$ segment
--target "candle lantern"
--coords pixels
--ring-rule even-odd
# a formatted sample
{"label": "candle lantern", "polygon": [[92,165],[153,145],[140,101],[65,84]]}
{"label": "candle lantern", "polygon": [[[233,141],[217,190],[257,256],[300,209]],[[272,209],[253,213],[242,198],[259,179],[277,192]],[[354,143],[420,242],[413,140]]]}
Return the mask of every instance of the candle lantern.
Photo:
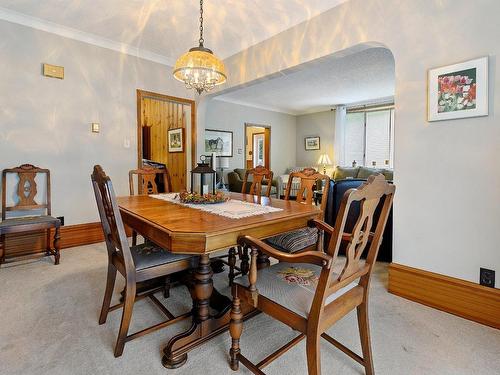
{"label": "candle lantern", "polygon": [[[197,163],[197,167],[194,168],[191,172],[191,193],[197,192],[202,195],[209,193],[215,194],[216,172],[210,166],[206,161],[206,156],[201,154],[200,159],[201,163]],[[195,186],[198,182],[199,180],[199,191],[196,191]]]}

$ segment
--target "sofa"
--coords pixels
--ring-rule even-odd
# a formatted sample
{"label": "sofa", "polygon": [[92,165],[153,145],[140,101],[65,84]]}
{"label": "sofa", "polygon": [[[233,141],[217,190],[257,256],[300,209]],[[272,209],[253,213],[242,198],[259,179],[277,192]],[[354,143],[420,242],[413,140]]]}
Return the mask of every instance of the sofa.
{"label": "sofa", "polygon": [[[331,179],[325,211],[325,221],[334,227],[335,222],[341,203],[342,199],[346,191],[352,188],[358,188],[366,179],[351,178],[336,181]],[[378,261],[391,262],[392,260],[392,244],[393,218],[392,209],[391,209],[383,236],[377,259]],[[359,203],[352,206],[347,219],[345,227],[346,232],[351,232],[354,226],[359,213]],[[374,217],[374,225],[371,231],[374,231],[382,206],[383,202],[381,202],[378,207]],[[344,242],[338,253],[344,255],[346,245]],[[328,245],[328,239],[326,235],[325,240],[325,249]],[[365,248],[365,256],[367,252]]]}
{"label": "sofa", "polygon": [[[247,169],[237,168],[232,171],[234,172],[229,172],[227,176],[228,178],[228,189],[232,192],[236,192],[240,193],[242,191],[243,183],[246,171]],[[278,189],[278,181],[274,178],[272,182],[271,192],[271,196],[276,196]],[[246,188],[246,192],[248,192],[251,184],[247,184]],[[264,180],[262,184],[267,187],[268,181]],[[252,181],[252,175],[249,176],[249,181]]]}
{"label": "sofa", "polygon": [[[338,181],[348,179],[366,179],[373,174],[382,173],[388,181],[393,181],[393,171],[389,169],[385,169],[364,167],[343,167],[337,166],[334,171],[331,177],[334,181]],[[298,172],[306,168],[317,168],[315,167],[292,167],[287,169],[286,174],[282,175],[277,178],[279,195],[284,196],[284,192],[287,186],[289,174],[293,172]],[[290,196],[295,196],[300,187],[300,179],[295,179],[297,180],[292,182]]]}
{"label": "sofa", "polygon": [[337,166],[333,172],[332,179],[336,181],[348,179],[367,179],[371,175],[380,173],[383,174],[388,181],[393,181],[393,171],[390,169],[376,168],[362,167],[364,166],[354,167],[343,167]]}

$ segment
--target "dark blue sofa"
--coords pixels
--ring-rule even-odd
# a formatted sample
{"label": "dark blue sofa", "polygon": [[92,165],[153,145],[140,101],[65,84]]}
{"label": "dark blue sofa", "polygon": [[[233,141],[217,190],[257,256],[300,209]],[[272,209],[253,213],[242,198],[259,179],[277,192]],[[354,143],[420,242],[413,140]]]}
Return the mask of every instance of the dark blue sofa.
{"label": "dark blue sofa", "polygon": [[[344,193],[351,188],[357,188],[367,180],[361,179],[347,179],[337,181],[331,180],[330,185],[325,213],[325,221],[330,225],[334,226],[337,214],[339,210]],[[377,260],[387,262],[392,262],[392,230],[393,226],[392,221],[392,211],[391,209],[386,227],[384,232],[383,239],[378,255]],[[351,232],[359,213],[359,204],[353,204],[350,211],[346,222],[345,231],[347,232]],[[372,229],[373,232],[379,216],[382,203],[382,201],[374,217],[374,226]],[[340,249],[339,254],[345,254],[345,243]],[[326,236],[325,241],[325,248],[328,244],[328,239]],[[365,249],[365,256],[367,251],[366,249]]]}

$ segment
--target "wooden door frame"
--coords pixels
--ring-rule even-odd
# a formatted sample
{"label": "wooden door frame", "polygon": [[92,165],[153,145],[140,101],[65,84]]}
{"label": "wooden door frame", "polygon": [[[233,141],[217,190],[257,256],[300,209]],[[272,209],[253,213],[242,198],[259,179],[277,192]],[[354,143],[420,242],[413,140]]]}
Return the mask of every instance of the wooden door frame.
{"label": "wooden door frame", "polygon": [[[136,90],[137,96],[137,146],[138,168],[142,168],[143,143],[142,140],[142,122],[141,101],[145,98],[150,98],[165,101],[167,101],[190,105],[191,109],[191,164],[193,168],[196,164],[197,140],[196,111],[196,104],[194,100],[161,94],[138,89]],[[186,175],[188,174],[186,170]]]}
{"label": "wooden door frame", "polygon": [[[246,160],[247,138],[247,128],[250,127],[258,127],[266,129],[269,131],[268,153],[267,163],[265,163],[269,166],[267,167],[270,171],[271,169],[271,140],[272,132],[271,125],[265,125],[253,123],[245,123],[244,126],[244,164],[243,168],[246,168],[247,160]],[[252,167],[253,165],[253,156],[252,158]],[[252,148],[253,150],[253,145]]]}

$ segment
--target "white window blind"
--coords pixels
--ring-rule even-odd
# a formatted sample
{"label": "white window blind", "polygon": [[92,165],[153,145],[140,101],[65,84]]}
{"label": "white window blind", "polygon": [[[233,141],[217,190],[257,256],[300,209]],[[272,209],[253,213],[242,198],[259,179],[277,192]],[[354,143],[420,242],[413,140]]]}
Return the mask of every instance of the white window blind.
{"label": "white window blind", "polygon": [[349,113],[346,115],[345,138],[345,162],[349,165],[355,161],[357,165],[364,165],[364,150],[365,116],[363,112],[356,113]]}
{"label": "white window blind", "polygon": [[383,168],[393,168],[394,111],[393,109],[388,109],[374,110],[372,109],[367,111],[358,111],[347,113],[345,131],[345,161],[349,165],[355,161],[358,166],[376,167]]}

